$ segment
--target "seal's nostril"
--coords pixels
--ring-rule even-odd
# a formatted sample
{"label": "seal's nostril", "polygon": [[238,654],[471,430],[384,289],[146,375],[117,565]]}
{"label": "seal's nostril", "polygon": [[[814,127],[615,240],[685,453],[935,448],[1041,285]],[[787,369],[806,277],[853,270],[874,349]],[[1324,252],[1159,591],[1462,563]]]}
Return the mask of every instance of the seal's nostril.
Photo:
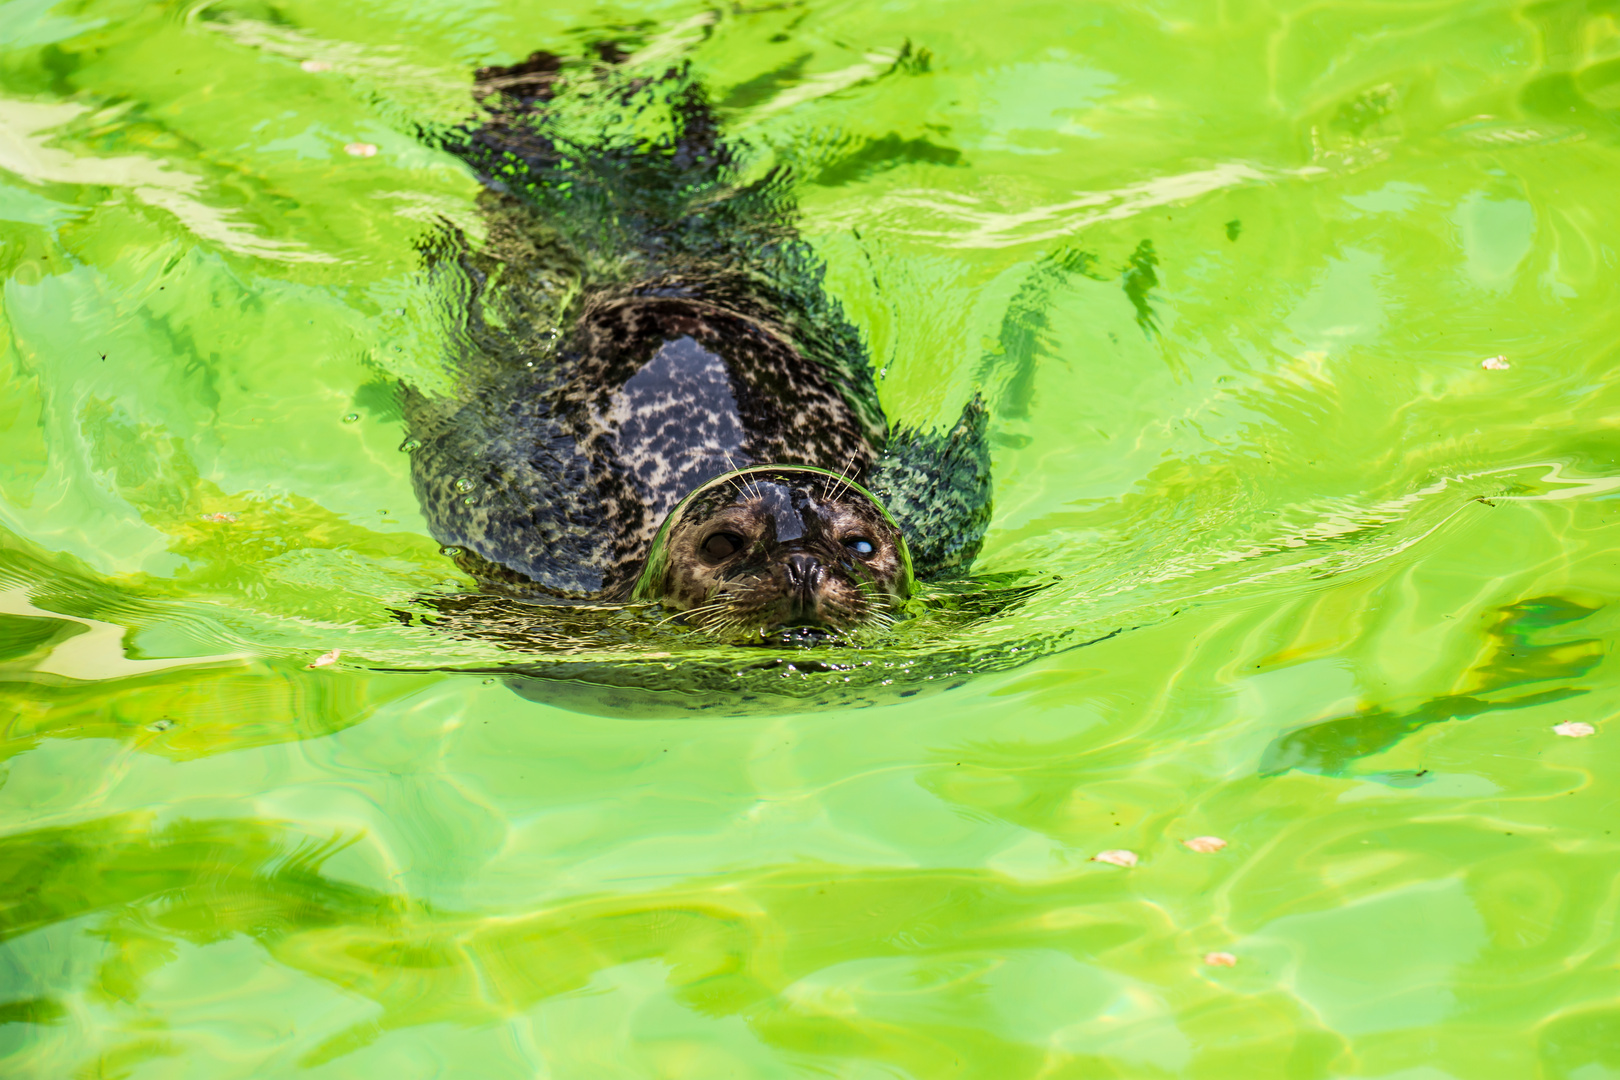
{"label": "seal's nostril", "polygon": [[814,556],[806,554],[793,554],[787,558],[785,566],[786,574],[790,583],[797,587],[808,589],[814,587],[820,579],[822,570],[820,563]]}

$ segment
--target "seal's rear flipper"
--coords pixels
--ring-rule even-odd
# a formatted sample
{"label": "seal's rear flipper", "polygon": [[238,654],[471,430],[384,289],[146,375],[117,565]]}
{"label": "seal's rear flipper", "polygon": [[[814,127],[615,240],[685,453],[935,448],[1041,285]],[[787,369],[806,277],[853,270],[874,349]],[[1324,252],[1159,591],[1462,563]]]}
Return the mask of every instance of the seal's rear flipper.
{"label": "seal's rear flipper", "polygon": [[509,66],[488,66],[477,69],[473,95],[480,103],[493,94],[505,95],[521,106],[531,106],[551,100],[554,95],[554,84],[559,80],[563,62],[561,57],[546,51],[536,51],[523,61]]}
{"label": "seal's rear flipper", "polygon": [[987,437],[987,410],[978,394],[965,406],[958,422],[949,431],[924,433],[913,429],[896,429],[889,438],[885,451],[866,476],[866,486],[879,496],[904,533],[911,554],[915,576],[926,580],[963,574],[979,551],[991,512],[991,471]]}

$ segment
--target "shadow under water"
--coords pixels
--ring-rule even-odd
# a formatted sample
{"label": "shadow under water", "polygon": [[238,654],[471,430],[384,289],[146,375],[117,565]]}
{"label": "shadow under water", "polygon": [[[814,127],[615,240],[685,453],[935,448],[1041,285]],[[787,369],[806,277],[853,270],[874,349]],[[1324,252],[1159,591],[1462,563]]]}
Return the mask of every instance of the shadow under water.
{"label": "shadow under water", "polygon": [[[483,594],[424,599],[415,611],[395,611],[401,623],[457,638],[494,645],[513,654],[512,662],[455,669],[465,673],[496,675],[519,696],[545,704],[598,715],[656,718],[700,714],[732,716],[806,708],[847,708],[881,704],[957,688],[976,675],[1019,666],[1029,661],[1018,648],[976,650],[940,644],[974,639],[974,629],[997,619],[1013,619],[1031,597],[1056,583],[1026,584],[957,581],[934,586],[908,605],[908,618],[882,631],[861,631],[798,648],[721,644],[654,605],[545,605]],[[1077,647],[1116,636],[1117,629],[1069,646]]]}
{"label": "shadow under water", "polygon": [[[1499,616],[1486,632],[1495,645],[1487,660],[1471,670],[1461,692],[1432,697],[1407,710],[1373,707],[1291,731],[1278,738],[1263,752],[1259,772],[1265,777],[1292,771],[1344,777],[1360,759],[1388,750],[1401,740],[1432,725],[1466,719],[1491,711],[1521,709],[1584,695],[1590,690],[1566,685],[1512,696],[1498,693],[1538,682],[1575,679],[1585,675],[1601,662],[1608,646],[1599,637],[1536,642],[1533,637],[1581,621],[1598,610],[1560,597],[1546,595],[1499,608]],[[1385,775],[1384,780],[1398,786],[1413,786],[1423,781],[1423,772]]]}
{"label": "shadow under water", "polygon": [[[963,1043],[895,1029],[885,1018],[795,1007],[790,989],[822,971],[879,954],[928,962],[941,945],[913,941],[921,926],[951,925],[951,954],[1008,948],[1052,949],[1055,936],[1042,920],[1054,907],[1084,902],[1105,910],[1131,895],[1125,877],[1109,875],[1022,884],[983,868],[887,868],[820,862],[769,865],[629,893],[574,896],[488,911],[438,905],[340,879],[324,865],[366,839],[358,833],[314,836],[268,820],[186,820],[159,827],[149,815],[124,815],[0,837],[0,889],[16,898],[0,931],[0,945],[61,925],[87,924],[106,945],[86,977],[82,999],[105,1009],[144,1011],[142,1001],[187,948],[246,940],[274,962],[364,1003],[359,1010],[342,1005],[314,1031],[299,1031],[301,1069],[345,1058],[396,1030],[436,1024],[483,1026],[521,1015],[541,1002],[587,991],[602,973],[644,960],[659,961],[656,978],[681,1003],[708,1016],[736,1018],[766,1043],[786,1048],[837,1045],[856,1056],[908,1061],[910,1076],[950,1075],[965,1053],[993,1072],[1016,1063],[1022,1076],[1038,1066],[1040,1050],[986,1031]],[[21,976],[0,1018],[61,1024],[73,1020],[44,964]],[[174,1053],[161,1016],[150,1015],[144,1029],[100,1061],[108,1076]],[[1081,955],[1112,947],[1140,932],[1121,917],[1064,928],[1061,947]]]}

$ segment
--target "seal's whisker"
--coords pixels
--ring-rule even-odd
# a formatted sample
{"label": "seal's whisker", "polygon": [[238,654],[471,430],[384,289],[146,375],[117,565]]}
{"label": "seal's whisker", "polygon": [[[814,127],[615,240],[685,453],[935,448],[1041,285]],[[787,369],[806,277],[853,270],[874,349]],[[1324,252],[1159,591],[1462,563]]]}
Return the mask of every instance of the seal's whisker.
{"label": "seal's whisker", "polygon": [[716,605],[702,609],[696,609],[695,617],[689,612],[689,623],[702,629],[706,629],[727,615],[728,609],[723,605]]}
{"label": "seal's whisker", "polygon": [[[755,499],[761,497],[758,479],[751,481],[745,477],[739,477],[737,481],[745,492]],[[741,472],[742,468],[738,466],[729,451],[722,451],[730,467],[731,472]]]}
{"label": "seal's whisker", "polygon": [[706,598],[704,602],[687,609],[675,613],[675,617],[685,616],[689,617],[700,616],[708,612],[725,608],[733,602],[732,594],[728,591],[717,591]]}
{"label": "seal's whisker", "polygon": [[735,630],[741,628],[741,621],[736,616],[731,616],[706,625],[704,629],[713,636],[724,638],[728,636]]}
{"label": "seal's whisker", "polygon": [[[745,478],[740,478],[740,482],[744,490],[748,492],[752,497],[758,498],[760,496],[757,479],[751,483]],[[741,472],[740,467],[736,465],[735,461],[729,452],[723,452],[732,472]]]}
{"label": "seal's whisker", "polygon": [[856,591],[870,603],[887,600],[887,596],[880,592],[875,582],[867,578],[860,578],[855,583]]}
{"label": "seal's whisker", "polygon": [[857,454],[852,452],[847,463],[840,471],[834,490],[828,494],[829,501],[836,501],[842,498],[849,488],[850,481],[857,458]]}

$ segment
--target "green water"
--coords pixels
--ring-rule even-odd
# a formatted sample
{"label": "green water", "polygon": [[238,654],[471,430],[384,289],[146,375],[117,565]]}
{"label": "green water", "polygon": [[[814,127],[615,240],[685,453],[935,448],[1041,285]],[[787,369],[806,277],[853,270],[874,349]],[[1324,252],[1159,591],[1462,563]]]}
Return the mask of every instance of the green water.
{"label": "green water", "polygon": [[[23,1078],[1129,1078],[1620,1078],[1615,612],[1620,208],[1620,4],[1587,3],[797,3],[227,2],[184,5],[7,0],[0,16],[0,1076]],[[509,659],[499,646],[401,625],[390,611],[464,584],[414,507],[393,387],[445,377],[415,243],[442,219],[478,232],[473,179],[405,132],[464,114],[472,68],[545,48],[575,56],[607,38],[651,71],[686,57],[758,160],[795,166],[806,235],[880,368],[885,409],[908,424],[944,421],[979,387],[993,409],[996,514],[978,572],[1041,587],[1015,606],[866,652],[919,687],[929,655],[978,672],[957,689],[873,706],[668,720],[597,717],[525,700],[481,668]],[[1091,860],[1112,848],[1138,853],[1133,869]]]}

